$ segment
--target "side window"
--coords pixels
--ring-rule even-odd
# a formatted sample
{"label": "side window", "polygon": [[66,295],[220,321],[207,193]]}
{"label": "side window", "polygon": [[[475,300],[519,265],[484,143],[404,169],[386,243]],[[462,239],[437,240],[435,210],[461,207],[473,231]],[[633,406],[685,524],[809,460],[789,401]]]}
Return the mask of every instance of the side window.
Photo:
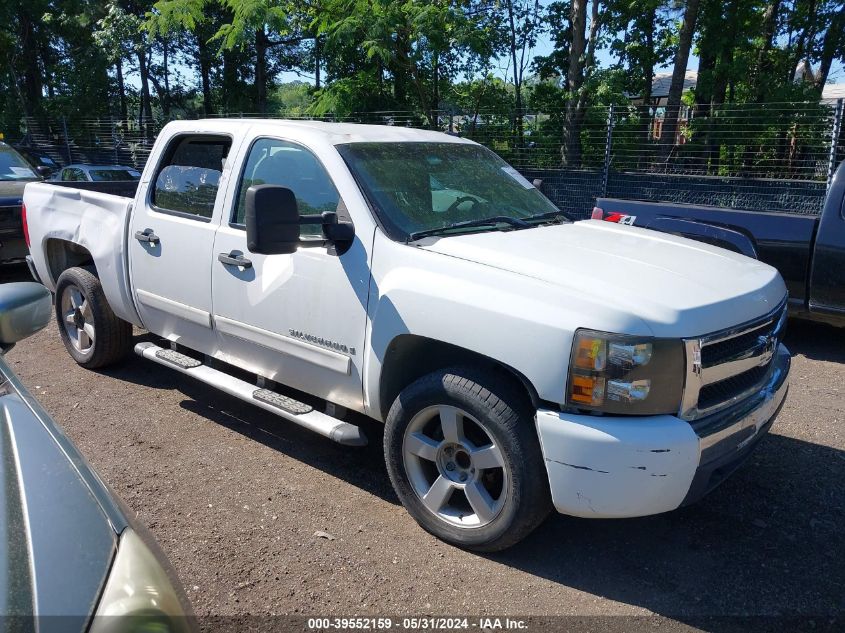
{"label": "side window", "polygon": [[[296,198],[300,215],[319,214],[326,211],[336,211],[340,201],[340,197],[328,173],[315,156],[308,150],[298,145],[278,140],[264,138],[256,141],[250,150],[238,189],[237,205],[234,211],[232,221],[237,224],[244,224],[246,191],[251,185],[270,184],[283,186],[292,190]],[[321,227],[317,225],[302,225],[302,234],[307,236],[322,235]]]}
{"label": "side window", "polygon": [[152,205],[162,210],[209,219],[212,215],[224,162],[231,146],[231,138],[222,136],[180,136],[171,141],[159,166],[151,196]]}

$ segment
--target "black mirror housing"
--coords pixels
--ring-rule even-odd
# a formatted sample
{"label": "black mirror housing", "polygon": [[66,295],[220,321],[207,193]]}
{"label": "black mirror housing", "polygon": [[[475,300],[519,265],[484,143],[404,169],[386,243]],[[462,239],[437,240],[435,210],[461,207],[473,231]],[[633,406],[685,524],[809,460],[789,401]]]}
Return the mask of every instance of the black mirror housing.
{"label": "black mirror housing", "polygon": [[[351,244],[355,235],[353,223],[339,221],[336,212],[327,212],[311,215],[300,216],[294,193],[290,189],[276,185],[255,185],[248,188],[245,199],[245,221],[247,237],[247,248],[250,252],[258,254],[292,254],[300,247],[315,247],[326,246],[328,242],[334,243],[338,255],[344,253]],[[321,226],[325,239],[301,239],[300,226],[304,224],[316,224]]]}
{"label": "black mirror housing", "polygon": [[296,252],[300,242],[300,217],[295,196],[291,190],[282,186],[266,185],[254,185],[248,188],[245,199],[245,221],[247,237],[247,247],[250,252],[260,254],[288,254]]}
{"label": "black mirror housing", "polygon": [[37,174],[43,178],[48,178],[53,175],[53,171],[49,166],[41,165],[36,167]]}

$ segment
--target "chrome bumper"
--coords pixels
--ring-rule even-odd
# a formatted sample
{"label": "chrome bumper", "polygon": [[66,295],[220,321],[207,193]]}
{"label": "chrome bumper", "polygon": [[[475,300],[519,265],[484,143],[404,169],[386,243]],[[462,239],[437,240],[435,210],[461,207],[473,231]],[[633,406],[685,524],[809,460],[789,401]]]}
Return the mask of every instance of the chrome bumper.
{"label": "chrome bumper", "polygon": [[34,264],[34,261],[31,255],[26,255],[25,260],[30,273],[35,281],[39,283],[43,283],[40,279]]}
{"label": "chrome bumper", "polygon": [[726,479],[750,454],[755,446],[766,434],[783,406],[789,387],[788,380],[791,358],[787,349],[781,343],[777,350],[767,382],[757,393],[732,408],[695,421],[691,425],[700,439],[700,459],[698,468],[682,505],[687,505],[699,499]]}

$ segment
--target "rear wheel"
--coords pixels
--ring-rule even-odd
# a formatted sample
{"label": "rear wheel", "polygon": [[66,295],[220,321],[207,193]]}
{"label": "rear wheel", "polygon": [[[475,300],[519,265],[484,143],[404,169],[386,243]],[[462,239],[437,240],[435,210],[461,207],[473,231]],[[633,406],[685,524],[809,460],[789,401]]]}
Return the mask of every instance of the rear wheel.
{"label": "rear wheel", "polygon": [[89,269],[76,267],[65,270],[59,277],[56,288],[55,311],[61,337],[69,353],[78,364],[89,369],[107,366],[124,358],[131,346],[132,326],[115,315],[108,304],[97,276]]}
{"label": "rear wheel", "polygon": [[533,413],[519,392],[506,381],[466,368],[457,368],[433,373],[417,381],[404,390],[391,407],[385,428],[385,453],[391,481],[404,506],[423,528],[442,539],[458,546],[481,551],[499,551],[519,541],[541,523],[550,510],[548,482],[538,441],[532,421]]}

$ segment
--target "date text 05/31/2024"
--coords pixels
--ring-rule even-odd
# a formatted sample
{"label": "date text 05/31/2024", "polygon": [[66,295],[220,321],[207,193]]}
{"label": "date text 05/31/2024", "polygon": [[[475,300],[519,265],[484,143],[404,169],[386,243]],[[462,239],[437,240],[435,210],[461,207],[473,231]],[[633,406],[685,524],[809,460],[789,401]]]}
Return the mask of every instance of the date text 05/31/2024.
{"label": "date text 05/31/2024", "polygon": [[491,617],[470,618],[462,617],[403,617],[399,618],[381,617],[316,617],[307,619],[307,629],[312,631],[331,630],[389,630],[393,629],[417,631],[422,630],[475,630],[484,631],[507,630],[528,630],[528,623],[522,619]]}

